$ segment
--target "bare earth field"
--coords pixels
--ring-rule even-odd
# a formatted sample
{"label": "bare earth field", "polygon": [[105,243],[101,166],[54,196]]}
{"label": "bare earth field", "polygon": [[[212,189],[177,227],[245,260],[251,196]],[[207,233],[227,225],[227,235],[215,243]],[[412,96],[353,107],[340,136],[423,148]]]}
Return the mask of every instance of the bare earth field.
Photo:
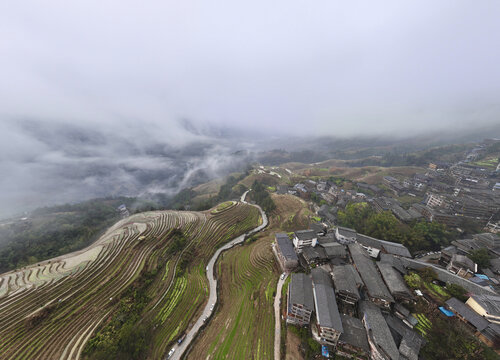
{"label": "bare earth field", "polygon": [[291,331],[287,331],[286,344],[286,354],[285,359],[288,360],[302,360],[304,359],[300,351],[299,347],[301,342],[299,337]]}

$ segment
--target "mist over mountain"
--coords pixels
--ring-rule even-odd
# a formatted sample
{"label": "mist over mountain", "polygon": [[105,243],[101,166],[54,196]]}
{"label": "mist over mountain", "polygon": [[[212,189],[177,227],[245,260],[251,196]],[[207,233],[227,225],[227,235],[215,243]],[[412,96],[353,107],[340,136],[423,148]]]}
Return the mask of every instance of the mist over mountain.
{"label": "mist over mountain", "polygon": [[[167,129],[144,128],[125,125],[113,131],[74,124],[67,124],[48,121],[37,121],[23,120],[2,125],[2,159],[0,166],[0,173],[8,175],[1,178],[0,215],[31,209],[38,206],[79,201],[91,198],[116,195],[137,196],[142,194],[159,192],[172,195],[182,188],[197,184],[243,168],[249,161],[248,152],[237,152],[241,143],[225,132],[213,128],[209,131],[195,127],[185,121],[178,123],[176,131],[183,133],[182,142],[171,140]],[[158,131],[165,134],[164,141]]]}
{"label": "mist over mountain", "polygon": [[500,129],[491,127],[475,132],[450,133],[447,138],[437,133],[404,138],[396,137],[369,137],[295,136],[277,133],[259,133],[254,130],[226,126],[222,128],[211,124],[194,122],[186,119],[166,124],[124,122],[117,124],[68,123],[44,120],[24,120],[3,122],[1,126],[1,150],[0,173],[7,175],[0,178],[0,217],[42,206],[81,201],[97,197],[116,196],[146,196],[158,193],[172,196],[182,189],[242,170],[254,161],[274,165],[289,161],[312,162],[333,158],[354,159],[396,151],[414,151],[430,146],[440,145],[456,141],[469,141],[500,134]]}
{"label": "mist over mountain", "polygon": [[238,3],[191,1],[183,2],[115,3],[90,0],[83,3],[64,2],[34,3],[10,2],[0,5],[0,160],[0,215],[44,205],[108,195],[134,195],[150,192],[176,193],[179,189],[242,168],[249,161],[266,159],[257,153],[275,148],[287,151],[282,160],[316,160],[332,157],[349,158],[397,151],[402,152],[480,136],[481,130],[488,137],[499,136],[500,94],[498,2],[435,1],[367,3],[363,4],[323,1],[307,4],[291,1]]}

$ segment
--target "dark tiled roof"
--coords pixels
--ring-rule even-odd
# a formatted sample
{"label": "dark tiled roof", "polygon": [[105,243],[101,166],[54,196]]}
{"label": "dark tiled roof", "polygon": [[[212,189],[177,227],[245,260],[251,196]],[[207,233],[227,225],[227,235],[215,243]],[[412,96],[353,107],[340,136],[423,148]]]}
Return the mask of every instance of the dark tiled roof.
{"label": "dark tiled roof", "polygon": [[500,273],[500,258],[490,259],[490,268],[495,272]]}
{"label": "dark tiled roof", "polygon": [[321,233],[323,233],[325,230],[325,226],[323,224],[319,223],[313,223],[311,224],[310,225],[310,229],[314,231],[316,234]]}
{"label": "dark tiled roof", "polygon": [[333,266],[333,279],[336,292],[337,291],[344,291],[358,298],[360,298],[359,292],[357,286],[357,280],[354,275],[356,272],[352,265],[345,265],[341,266]]}
{"label": "dark tiled roof", "polygon": [[488,295],[485,294],[481,295],[472,295],[472,297],[477,303],[483,307],[488,315],[496,316],[500,316],[500,296]]}
{"label": "dark tiled roof", "polygon": [[495,247],[500,245],[500,238],[498,235],[490,233],[480,233],[482,234],[477,234],[472,236],[482,242],[489,247]]}
{"label": "dark tiled roof", "polygon": [[277,193],[280,194],[286,194],[288,190],[288,186],[286,185],[277,185]]}
{"label": "dark tiled roof", "polygon": [[451,257],[452,255],[457,253],[457,248],[453,245],[451,245],[441,250],[441,253],[447,255]]}
{"label": "dark tiled roof", "polygon": [[487,328],[480,332],[483,334],[483,335],[492,341],[495,342],[500,338],[500,324],[490,323]]}
{"label": "dark tiled roof", "polygon": [[483,279],[479,277],[473,276],[475,277],[470,278],[469,280],[481,286],[488,286],[488,280]]}
{"label": "dark tiled roof", "polygon": [[357,242],[365,246],[375,248],[386,251],[387,253],[400,256],[407,257],[411,258],[411,255],[409,251],[404,245],[397,243],[387,241],[378,239],[364,235],[358,234]]}
{"label": "dark tiled roof", "polygon": [[[336,330],[343,333],[342,323],[337,305],[334,291],[330,281],[329,285],[329,275],[321,269],[313,269],[312,273],[314,286],[313,289],[317,321],[320,326],[328,327]],[[321,270],[327,276],[320,275],[320,271],[313,274],[314,270]],[[325,280],[328,279],[328,282]]]}
{"label": "dark tiled roof", "polygon": [[323,245],[326,254],[329,258],[336,257],[345,257],[347,256],[347,252],[345,246],[341,244],[337,243],[333,243],[333,244],[327,246]]}
{"label": "dark tiled roof", "polygon": [[326,260],[328,259],[327,255],[325,251],[322,247],[314,247],[316,248],[310,247],[306,247],[305,249],[304,247],[302,254],[304,258],[308,263],[315,260]]}
{"label": "dark tiled roof", "polygon": [[347,269],[346,267],[346,272],[348,272],[352,273],[352,279],[353,277],[358,288],[364,286],[363,280],[361,278],[358,272],[352,264],[348,264]]}
{"label": "dark tiled roof", "polygon": [[410,314],[410,310],[409,310],[400,303],[396,303],[394,306],[394,310],[400,313],[405,317],[409,316]]}
{"label": "dark tiled roof", "polygon": [[357,232],[355,230],[348,228],[338,226],[340,227],[337,227],[339,234],[346,237],[355,237],[357,236]]}
{"label": "dark tiled roof", "polygon": [[323,246],[323,247],[330,246],[335,246],[335,244],[340,244],[335,240],[334,236],[333,239],[330,234],[331,233],[329,233],[324,236],[318,238],[317,244]]}
{"label": "dark tiled roof", "polygon": [[362,349],[369,352],[369,346],[367,338],[366,331],[362,323],[362,321],[357,318],[351,317],[347,315],[341,314],[341,319],[343,327],[344,332],[340,336],[339,341],[346,344]]}
{"label": "dark tiled roof", "polygon": [[295,234],[299,240],[312,240],[312,239],[317,237],[316,233],[312,230],[298,230],[300,231],[296,231]]}
{"label": "dark tiled roof", "polygon": [[445,302],[450,309],[464,318],[475,327],[477,330],[482,331],[488,326],[489,322],[478,314],[468,306],[455,298],[452,298]]}
{"label": "dark tiled roof", "polygon": [[377,267],[378,267],[383,278],[392,295],[395,296],[397,295],[406,297],[407,298],[412,298],[412,295],[405,282],[401,275],[393,268],[391,264],[381,262],[377,262]]}
{"label": "dark tiled roof", "polygon": [[403,337],[399,347],[400,354],[404,356],[405,359],[412,360],[418,360],[419,356],[420,349],[423,341],[421,337],[416,333],[412,331],[408,331]]}
{"label": "dark tiled roof", "polygon": [[401,259],[402,258],[397,257],[397,256],[390,254],[381,253],[380,256],[380,261],[384,263],[388,263],[390,264],[398,271],[403,275],[407,275],[407,271]]}
{"label": "dark tiled roof", "polygon": [[413,219],[421,218],[422,216],[422,214],[416,210],[412,208],[410,208],[409,210],[408,208],[408,213],[411,217]]}
{"label": "dark tiled roof", "polygon": [[367,289],[370,296],[376,298],[380,298],[390,302],[395,302],[389,291],[385,285],[374,264],[364,249],[358,243],[348,244],[348,246],[355,265]]}
{"label": "dark tiled roof", "polygon": [[397,182],[397,179],[393,178],[395,177],[389,176],[384,176],[384,180],[391,182]]}
{"label": "dark tiled roof", "polygon": [[294,249],[292,241],[289,238],[287,234],[282,233],[278,233],[275,235],[277,244],[278,244],[279,250],[287,260],[298,260],[297,256]]}
{"label": "dark tiled roof", "polygon": [[345,259],[338,257],[334,257],[330,259],[329,262],[332,266],[338,266],[345,265],[346,263]]}
{"label": "dark tiled roof", "polygon": [[399,351],[395,343],[387,323],[382,314],[380,308],[368,301],[362,301],[360,308],[361,313],[364,314],[365,324],[375,344],[386,354],[393,360],[399,359]]}
{"label": "dark tiled roof", "polygon": [[303,304],[306,308],[310,310],[314,310],[314,303],[312,289],[312,282],[310,277],[302,273],[291,273],[291,280],[289,286],[289,292],[290,298],[288,302],[298,304]]}
{"label": "dark tiled roof", "polygon": [[464,251],[476,250],[482,248],[483,246],[473,239],[460,239],[452,241],[452,245],[453,244]]}
{"label": "dark tiled roof", "polygon": [[494,279],[495,278],[495,274],[489,269],[483,269],[483,273],[491,279]]}
{"label": "dark tiled roof", "polygon": [[458,254],[453,254],[452,257],[451,262],[456,265],[459,264],[464,265],[469,269],[474,271],[475,269],[475,265],[473,261],[469,258],[466,256]]}
{"label": "dark tiled roof", "polygon": [[400,206],[396,204],[393,204],[391,210],[394,214],[397,217],[401,220],[404,221],[408,221],[412,219],[412,217],[409,213],[409,212],[404,209]]}
{"label": "dark tiled roof", "polygon": [[311,274],[312,280],[315,285],[318,284],[322,284],[328,286],[332,286],[332,282],[330,276],[326,271],[319,267],[311,270]]}

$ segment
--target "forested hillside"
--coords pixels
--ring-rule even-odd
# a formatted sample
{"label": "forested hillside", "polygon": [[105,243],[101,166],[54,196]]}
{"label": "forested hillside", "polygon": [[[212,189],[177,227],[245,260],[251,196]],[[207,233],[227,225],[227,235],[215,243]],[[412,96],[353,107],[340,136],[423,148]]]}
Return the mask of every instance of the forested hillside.
{"label": "forested hillside", "polygon": [[116,198],[114,199],[98,199],[76,204],[70,204],[58,206],[41,208],[33,212],[27,219],[15,221],[0,226],[0,273],[83,248],[91,243],[105,229],[118,220],[120,216],[115,208],[121,204],[131,205],[135,200],[131,198]]}
{"label": "forested hillside", "polygon": [[430,222],[420,221],[409,224],[403,224],[391,213],[387,211],[377,213],[365,203],[357,203],[353,204],[349,204],[344,211],[339,211],[338,216],[339,225],[349,227],[354,229],[360,233],[377,238],[401,243],[408,247],[412,252],[431,249],[438,250],[442,246],[449,244],[454,237],[445,225],[434,222]]}

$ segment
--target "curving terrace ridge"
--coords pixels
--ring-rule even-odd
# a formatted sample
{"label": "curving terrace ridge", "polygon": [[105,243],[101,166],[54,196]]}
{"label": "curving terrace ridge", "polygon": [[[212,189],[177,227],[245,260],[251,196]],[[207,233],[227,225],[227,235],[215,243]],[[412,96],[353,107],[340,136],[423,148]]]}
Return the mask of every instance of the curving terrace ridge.
{"label": "curving terrace ridge", "polygon": [[[150,292],[151,304],[145,315],[154,319],[157,326],[151,357],[155,358],[165,353],[167,345],[186,328],[206,299],[207,283],[196,270],[205,268],[204,259],[208,259],[214,249],[231,237],[242,233],[252,226],[249,220],[254,208],[241,202],[236,202],[231,206],[217,213],[206,212],[162,211],[137,214],[117,223],[92,245],[83,250],[0,275],[0,359],[79,359],[86,343],[99,326],[107,321],[117,306],[117,300],[126,288],[145,270],[160,269],[166,273],[156,279]],[[179,260],[183,257],[183,253],[167,255],[173,228],[180,228],[187,237],[186,247],[196,254],[195,268],[179,278],[175,273]],[[180,298],[191,298],[193,303],[188,311],[178,311],[185,302]],[[193,285],[186,289],[177,285],[187,282]],[[176,328],[171,328],[173,322],[179,324]],[[193,291],[198,292],[193,299]],[[184,317],[179,321],[180,314]]]}
{"label": "curving terrace ridge", "polygon": [[[176,360],[181,359],[185,352],[189,347],[202,327],[212,314],[213,309],[212,306],[216,304],[218,299],[217,294],[217,280],[214,273],[214,267],[217,260],[221,253],[239,244],[243,243],[246,238],[251,235],[264,229],[268,224],[267,216],[260,206],[256,205],[252,205],[258,209],[262,218],[262,224],[244,234],[243,234],[232,240],[217,250],[208,263],[206,275],[210,286],[210,294],[209,299],[202,313],[194,325],[186,334],[184,341],[180,344],[174,344],[173,348],[174,352],[169,359]],[[251,189],[242,194],[240,201],[243,203],[248,204],[245,200],[246,196]]]}

